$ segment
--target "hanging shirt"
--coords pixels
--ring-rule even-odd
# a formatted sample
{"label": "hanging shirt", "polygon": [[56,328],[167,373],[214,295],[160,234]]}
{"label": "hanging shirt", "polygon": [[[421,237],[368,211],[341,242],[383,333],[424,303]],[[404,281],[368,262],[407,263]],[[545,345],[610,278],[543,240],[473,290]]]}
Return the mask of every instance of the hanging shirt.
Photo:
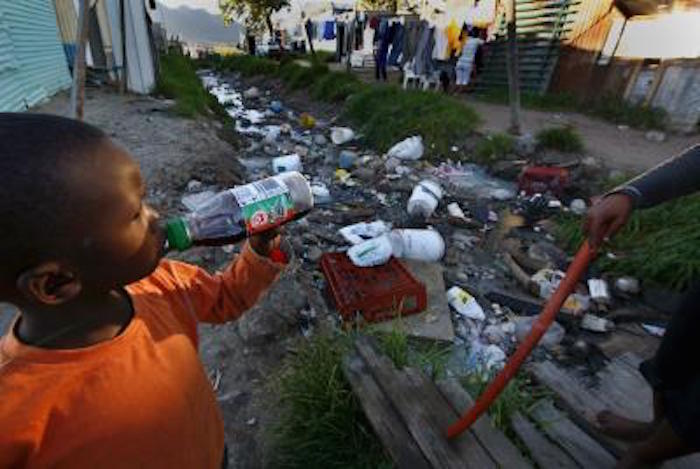
{"label": "hanging shirt", "polygon": [[448,37],[446,32],[444,28],[434,27],[434,45],[433,50],[432,57],[437,60],[445,60],[449,57],[448,52]]}
{"label": "hanging shirt", "polygon": [[446,31],[448,42],[448,57],[459,56],[461,52],[462,44],[460,40],[460,36],[461,30],[457,24],[453,19],[447,26]]}
{"label": "hanging shirt", "polygon": [[324,24],[323,39],[326,40],[332,40],[336,38],[335,26],[335,21],[326,21]]}

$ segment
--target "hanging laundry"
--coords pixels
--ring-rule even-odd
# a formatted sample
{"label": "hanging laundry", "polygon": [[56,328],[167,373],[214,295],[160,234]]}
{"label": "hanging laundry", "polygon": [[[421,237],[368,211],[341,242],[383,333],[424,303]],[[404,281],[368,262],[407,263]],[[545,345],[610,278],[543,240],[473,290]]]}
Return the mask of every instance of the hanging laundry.
{"label": "hanging laundry", "polygon": [[435,28],[430,26],[425,22],[417,47],[414,59],[414,70],[417,75],[422,75],[426,76],[431,74],[434,69],[432,54],[434,48],[435,42],[434,36]]}
{"label": "hanging laundry", "polygon": [[405,29],[401,23],[397,22],[394,25],[394,29],[393,36],[391,44],[391,52],[388,59],[388,65],[399,66],[399,58],[402,51],[404,39]]}
{"label": "hanging laundry", "polygon": [[432,53],[432,59],[444,61],[449,57],[448,52],[448,39],[447,34],[445,29],[437,27],[434,28],[434,45]]}
{"label": "hanging laundry", "polygon": [[386,80],[387,76],[386,65],[387,67],[387,56],[390,43],[390,28],[387,19],[382,19],[378,28],[377,31],[379,46],[376,52],[375,61],[375,73],[377,81],[381,79]]}
{"label": "hanging laundry", "polygon": [[448,42],[448,57],[452,57],[454,56],[459,57],[462,47],[462,43],[460,40],[460,35],[461,31],[455,20],[451,20],[447,27],[446,31]]}
{"label": "hanging laundry", "polygon": [[411,61],[414,57],[421,31],[420,28],[422,24],[417,21],[408,21],[405,27],[404,37],[400,64],[402,68],[407,63]]}
{"label": "hanging laundry", "polygon": [[336,38],[336,34],[335,30],[336,26],[335,21],[325,21],[324,24],[323,35],[323,39],[326,40],[331,40]]}

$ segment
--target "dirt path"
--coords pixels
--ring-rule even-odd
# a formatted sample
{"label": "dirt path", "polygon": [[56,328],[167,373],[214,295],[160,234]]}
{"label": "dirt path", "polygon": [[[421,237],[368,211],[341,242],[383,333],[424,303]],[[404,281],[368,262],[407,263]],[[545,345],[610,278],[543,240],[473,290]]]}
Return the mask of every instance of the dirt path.
{"label": "dirt path", "polygon": [[[632,129],[620,130],[616,125],[576,113],[560,113],[530,110],[524,109],[522,113],[523,131],[535,133],[543,128],[564,124],[573,125],[581,135],[588,154],[602,160],[609,168],[635,173],[651,168],[665,159],[700,141],[700,136],[694,135],[686,136],[667,133],[667,140],[659,143],[646,140],[644,131]],[[475,108],[483,120],[482,130],[490,132],[501,132],[508,128],[510,120],[510,109],[506,106],[486,103],[473,99],[467,99],[468,103]]]}

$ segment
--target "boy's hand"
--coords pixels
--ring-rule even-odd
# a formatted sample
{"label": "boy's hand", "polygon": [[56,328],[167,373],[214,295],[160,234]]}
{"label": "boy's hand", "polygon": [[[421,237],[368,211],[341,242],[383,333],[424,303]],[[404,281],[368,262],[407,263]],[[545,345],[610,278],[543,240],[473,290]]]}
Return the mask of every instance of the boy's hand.
{"label": "boy's hand", "polygon": [[280,243],[280,238],[281,232],[279,228],[276,228],[250,237],[249,242],[252,249],[261,256],[268,257],[270,252],[275,248],[279,247]]}
{"label": "boy's hand", "polygon": [[602,243],[617,233],[626,223],[633,209],[633,203],[632,199],[629,195],[617,193],[610,195],[598,200],[588,211],[583,226],[583,230],[588,236],[589,243],[592,249],[598,249]]}

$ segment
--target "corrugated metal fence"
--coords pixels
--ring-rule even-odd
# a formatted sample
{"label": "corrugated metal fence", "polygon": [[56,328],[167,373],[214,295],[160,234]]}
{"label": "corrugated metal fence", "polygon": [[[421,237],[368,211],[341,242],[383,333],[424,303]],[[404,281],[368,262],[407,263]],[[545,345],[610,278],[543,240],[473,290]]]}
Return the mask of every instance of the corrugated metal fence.
{"label": "corrugated metal fence", "polygon": [[71,81],[64,52],[57,27],[56,16],[53,2],[48,0],[23,0],[10,2],[6,1],[0,2],[0,111],[16,111],[23,110],[70,86]]}

